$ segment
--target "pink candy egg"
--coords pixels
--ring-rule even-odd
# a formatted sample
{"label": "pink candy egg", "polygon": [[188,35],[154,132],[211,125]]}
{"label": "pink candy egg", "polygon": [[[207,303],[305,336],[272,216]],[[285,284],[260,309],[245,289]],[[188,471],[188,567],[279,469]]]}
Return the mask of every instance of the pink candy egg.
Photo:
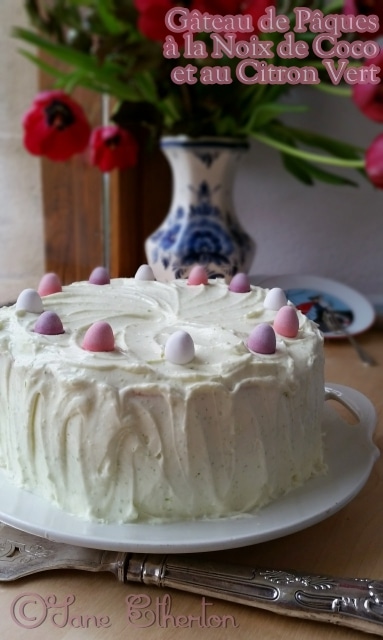
{"label": "pink candy egg", "polygon": [[155,281],[155,277],[152,269],[149,265],[145,264],[142,264],[138,269],[135,275],[135,279],[143,281]]}
{"label": "pink candy egg", "polygon": [[85,350],[95,352],[109,352],[114,350],[114,336],[113,331],[109,323],[103,321],[99,321],[92,324],[85,334],[82,344],[82,348]]}
{"label": "pink candy egg", "polygon": [[247,341],[247,346],[249,350],[255,353],[270,355],[268,354],[274,354],[276,350],[276,337],[274,329],[268,323],[261,323],[252,330]]}
{"label": "pink candy egg", "polygon": [[103,285],[110,284],[110,278],[108,270],[104,267],[100,266],[97,266],[92,272],[89,277],[89,283],[99,285]]}
{"label": "pink candy egg", "polygon": [[19,295],[16,304],[16,311],[27,312],[38,314],[42,313],[44,309],[41,298],[37,291],[29,288],[30,289],[24,289]]}
{"label": "pink candy egg", "polygon": [[274,328],[275,332],[284,337],[293,338],[297,336],[299,328],[299,320],[296,309],[292,306],[287,305],[280,308],[275,317],[274,322]]}
{"label": "pink candy egg", "polygon": [[44,311],[40,316],[36,322],[34,328],[34,332],[45,335],[57,335],[65,333],[61,320],[58,315],[54,312],[50,311]]}
{"label": "pink candy egg", "polygon": [[229,285],[229,290],[238,293],[245,293],[250,291],[250,281],[248,276],[244,273],[237,273],[232,279]]}
{"label": "pink candy egg", "polygon": [[199,284],[208,285],[208,276],[205,268],[199,265],[195,265],[191,270],[188,277],[188,284],[191,285],[201,285]]}
{"label": "pink candy egg", "polygon": [[283,307],[287,305],[287,299],[285,293],[281,288],[276,287],[269,290],[266,295],[264,301],[264,308],[277,311]]}
{"label": "pink candy egg", "polygon": [[62,291],[62,287],[61,282],[59,278],[56,273],[46,273],[41,279],[38,288],[38,292],[40,296],[44,296],[54,294]]}
{"label": "pink candy egg", "polygon": [[174,364],[178,364],[182,365],[187,364],[192,361],[195,355],[195,349],[193,340],[189,333],[182,330],[178,330],[169,337],[165,346],[165,358]]}

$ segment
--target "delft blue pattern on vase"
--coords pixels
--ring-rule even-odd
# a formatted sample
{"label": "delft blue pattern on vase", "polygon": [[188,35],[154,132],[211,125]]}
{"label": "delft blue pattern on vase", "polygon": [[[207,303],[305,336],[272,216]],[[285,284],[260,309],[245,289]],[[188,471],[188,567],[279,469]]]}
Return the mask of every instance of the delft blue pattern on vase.
{"label": "delft blue pattern on vase", "polygon": [[194,154],[205,168],[201,173],[202,179],[196,184],[188,184],[189,201],[174,205],[161,227],[148,239],[146,246],[148,261],[156,274],[156,266],[167,272],[172,271],[172,278],[185,278],[195,264],[204,265],[210,277],[231,277],[239,271],[243,270],[254,250],[254,243],[248,235],[241,227],[230,207],[222,208],[213,202],[214,198],[223,188],[223,184],[212,182],[208,170],[218,158],[222,150],[220,142],[217,149],[200,149],[189,144],[188,152]]}

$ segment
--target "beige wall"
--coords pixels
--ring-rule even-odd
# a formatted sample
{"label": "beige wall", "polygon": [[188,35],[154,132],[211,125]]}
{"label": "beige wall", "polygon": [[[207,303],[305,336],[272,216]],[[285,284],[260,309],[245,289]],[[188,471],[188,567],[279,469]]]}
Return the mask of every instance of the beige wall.
{"label": "beige wall", "polygon": [[20,122],[23,113],[29,105],[37,90],[37,74],[35,68],[16,51],[21,45],[10,37],[12,26],[26,23],[22,0],[0,0],[0,303],[14,300],[22,289],[28,287],[36,287],[43,271],[43,231],[40,174],[40,162],[26,152],[22,144],[22,130]]}

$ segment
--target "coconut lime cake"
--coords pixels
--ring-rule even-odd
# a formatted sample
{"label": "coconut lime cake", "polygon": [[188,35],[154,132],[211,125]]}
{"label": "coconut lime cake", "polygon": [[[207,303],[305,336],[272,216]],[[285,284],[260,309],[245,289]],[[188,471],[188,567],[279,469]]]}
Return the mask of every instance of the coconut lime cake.
{"label": "coconut lime cake", "polygon": [[133,278],[110,279],[100,270],[88,280],[61,287],[54,275],[48,273],[37,290],[25,289],[14,306],[0,309],[0,465],[14,484],[36,494],[62,509],[83,519],[107,522],[158,522],[234,516],[254,511],[323,471],[322,414],[324,401],[323,340],[318,328],[288,302],[280,289],[265,290],[249,284],[247,277],[239,273],[228,286],[223,280],[208,280],[197,267],[187,279],[163,283],[154,280],[149,267],[143,266]]}

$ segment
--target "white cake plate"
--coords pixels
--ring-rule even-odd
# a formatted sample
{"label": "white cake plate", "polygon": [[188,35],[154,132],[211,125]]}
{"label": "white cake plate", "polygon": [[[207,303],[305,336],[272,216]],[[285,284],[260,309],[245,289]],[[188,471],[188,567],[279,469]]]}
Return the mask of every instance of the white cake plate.
{"label": "white cake plate", "polygon": [[328,383],[326,387],[329,396],[336,398],[350,408],[357,417],[357,424],[350,424],[343,419],[335,409],[327,405],[323,427],[325,447],[325,460],[328,466],[327,474],[309,480],[306,484],[253,514],[241,517],[159,524],[103,524],[86,521],[66,513],[27,491],[15,487],[4,474],[0,472],[0,520],[9,525],[30,533],[55,541],[101,549],[138,552],[166,552],[174,553],[201,552],[246,546],[277,538],[306,528],[328,517],[346,505],[364,486],[379,455],[379,451],[373,442],[373,435],[376,424],[376,412],[370,401],[361,393],[348,387]]}

